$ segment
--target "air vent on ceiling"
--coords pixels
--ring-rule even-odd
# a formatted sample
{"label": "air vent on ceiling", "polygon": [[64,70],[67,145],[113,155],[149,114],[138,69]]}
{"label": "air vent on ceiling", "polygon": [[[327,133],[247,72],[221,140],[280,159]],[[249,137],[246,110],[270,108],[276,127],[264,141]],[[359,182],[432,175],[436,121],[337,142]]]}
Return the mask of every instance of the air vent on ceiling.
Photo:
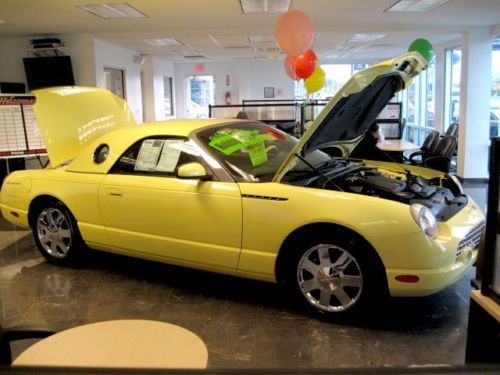
{"label": "air vent on ceiling", "polygon": [[252,36],[248,36],[249,42],[253,44],[266,43],[276,42],[275,41],[275,39],[273,35],[250,35]]}
{"label": "air vent on ceiling", "polygon": [[386,8],[386,12],[427,12],[444,4],[451,0],[401,0],[396,3],[387,9]]}
{"label": "air vent on ceiling", "polygon": [[291,0],[240,0],[241,7],[244,14],[258,14],[279,13],[283,13],[287,12],[290,6]]}
{"label": "air vent on ceiling", "polygon": [[145,39],[144,42],[152,46],[176,46],[183,45],[183,43],[178,40],[174,38],[157,38],[155,39]]}
{"label": "air vent on ceiling", "polygon": [[278,47],[255,47],[253,48],[252,48],[254,53],[259,54],[259,53],[274,54],[278,54],[280,51]]}
{"label": "air vent on ceiling", "polygon": [[83,10],[105,19],[118,19],[141,18],[146,18],[147,16],[143,13],[135,8],[126,3],[102,3],[100,4],[95,4],[77,5],[77,7]]}
{"label": "air vent on ceiling", "polygon": [[196,60],[207,59],[207,56],[203,55],[199,54],[201,55],[187,55],[183,57],[187,59]]}
{"label": "air vent on ceiling", "polygon": [[250,50],[250,47],[248,46],[226,46],[228,47],[223,47],[224,49],[231,50]]}

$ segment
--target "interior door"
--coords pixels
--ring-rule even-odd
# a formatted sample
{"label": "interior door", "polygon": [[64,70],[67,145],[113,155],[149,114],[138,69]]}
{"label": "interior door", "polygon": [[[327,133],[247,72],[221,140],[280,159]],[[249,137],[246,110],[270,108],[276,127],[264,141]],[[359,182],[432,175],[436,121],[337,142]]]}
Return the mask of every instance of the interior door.
{"label": "interior door", "polygon": [[180,165],[200,158],[187,153],[184,140],[155,138],[142,140],[125,152],[111,171],[102,181],[99,191],[100,208],[110,239],[115,247],[137,253],[143,253],[155,257],[229,268],[236,268],[241,246],[242,214],[240,190],[236,183],[177,178],[173,172]]}

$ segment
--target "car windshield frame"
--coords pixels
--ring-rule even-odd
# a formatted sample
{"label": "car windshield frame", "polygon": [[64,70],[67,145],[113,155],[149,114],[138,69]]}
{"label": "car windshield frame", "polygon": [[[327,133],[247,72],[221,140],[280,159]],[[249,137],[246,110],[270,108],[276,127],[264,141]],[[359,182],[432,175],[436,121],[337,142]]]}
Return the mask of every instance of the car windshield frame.
{"label": "car windshield frame", "polygon": [[[258,183],[271,182],[282,166],[298,141],[299,140],[265,123],[254,121],[239,121],[231,123],[225,123],[200,129],[196,132],[194,136],[199,145],[205,149],[211,156],[219,162],[234,179],[237,182],[249,182]],[[277,152],[273,157],[273,162],[270,169],[263,168],[264,165],[270,166],[267,161],[254,167],[248,164],[250,160],[250,155],[247,158],[245,167],[242,163],[236,163],[235,158],[230,159],[230,154],[226,154],[210,145],[211,140],[210,137],[223,130],[249,131],[256,130],[262,132],[257,135],[260,136],[270,134],[278,140],[288,141],[288,147]],[[304,157],[311,165],[320,165],[332,158],[321,151],[317,150]],[[311,168],[298,159],[297,162],[291,170],[296,171],[302,170],[311,172]],[[242,148],[245,153],[246,148]]]}

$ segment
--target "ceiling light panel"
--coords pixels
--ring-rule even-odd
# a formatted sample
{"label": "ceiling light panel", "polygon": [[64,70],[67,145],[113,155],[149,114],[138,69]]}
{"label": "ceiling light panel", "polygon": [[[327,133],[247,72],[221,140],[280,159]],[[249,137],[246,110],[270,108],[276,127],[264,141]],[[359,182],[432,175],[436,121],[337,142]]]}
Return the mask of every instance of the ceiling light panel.
{"label": "ceiling light panel", "polygon": [[174,38],[160,38],[158,39],[145,39],[144,42],[152,46],[176,46],[183,45],[183,43],[178,40]]}
{"label": "ceiling light panel", "polygon": [[280,13],[284,13],[288,11],[290,6],[291,0],[240,0],[241,7],[244,14],[261,14]]}
{"label": "ceiling light panel", "polygon": [[401,0],[396,3],[386,10],[386,12],[427,12],[444,4],[451,0]]}
{"label": "ceiling light panel", "polygon": [[98,4],[77,5],[77,7],[88,12],[105,19],[119,19],[142,18],[146,18],[146,15],[135,8],[126,3],[104,3]]}
{"label": "ceiling light panel", "polygon": [[382,39],[387,36],[387,34],[375,33],[371,34],[361,33],[360,34],[356,34],[351,37],[348,41],[351,42],[371,42],[376,41]]}

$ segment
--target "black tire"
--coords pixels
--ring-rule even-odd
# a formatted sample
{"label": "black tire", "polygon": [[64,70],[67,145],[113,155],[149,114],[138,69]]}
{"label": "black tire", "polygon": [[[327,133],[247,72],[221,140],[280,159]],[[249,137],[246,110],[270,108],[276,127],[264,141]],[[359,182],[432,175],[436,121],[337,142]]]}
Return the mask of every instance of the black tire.
{"label": "black tire", "polygon": [[35,243],[41,254],[46,258],[49,263],[66,266],[75,265],[81,260],[81,252],[84,246],[84,243],[78,228],[75,218],[63,203],[56,201],[51,201],[37,207],[33,215],[32,230]]}
{"label": "black tire", "polygon": [[285,263],[284,278],[284,285],[295,300],[308,310],[321,317],[339,321],[364,316],[369,310],[371,315],[376,311],[369,308],[385,302],[388,296],[386,275],[382,263],[371,247],[363,240],[349,233],[342,231],[335,231],[331,234],[307,236],[289,247],[287,254],[288,259]]}

